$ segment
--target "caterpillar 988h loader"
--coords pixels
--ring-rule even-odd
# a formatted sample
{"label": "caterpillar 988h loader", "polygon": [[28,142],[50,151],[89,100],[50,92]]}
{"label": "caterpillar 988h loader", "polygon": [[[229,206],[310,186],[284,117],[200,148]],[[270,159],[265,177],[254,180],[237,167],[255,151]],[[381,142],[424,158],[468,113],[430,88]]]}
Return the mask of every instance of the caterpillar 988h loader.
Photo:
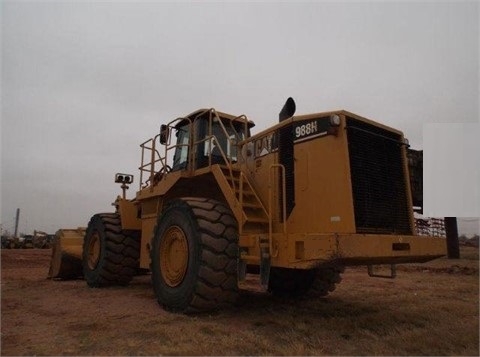
{"label": "caterpillar 988h loader", "polygon": [[128,284],[139,267],[151,270],[153,288],[160,304],[170,310],[184,312],[210,310],[235,301],[239,285],[245,278],[247,272],[258,274],[259,283],[274,294],[299,295],[312,291],[319,295],[325,295],[335,287],[345,266],[390,264],[430,261],[445,254],[445,239],[415,236],[407,154],[408,143],[401,132],[346,111],[338,111],[307,115],[294,116],[295,103],[290,97],[280,113],[280,121],[270,128],[252,136],[250,130],[255,125],[244,116],[234,116],[210,109],[200,110],[161,126],[159,134],[141,144],[140,187],[134,199],[126,199],[126,190],[133,181],[133,175],[116,174],[116,182],[122,184],[123,195],[116,198],[114,213],[97,214],[92,216],[83,239],[83,274],[89,286],[98,287],[116,284]]}

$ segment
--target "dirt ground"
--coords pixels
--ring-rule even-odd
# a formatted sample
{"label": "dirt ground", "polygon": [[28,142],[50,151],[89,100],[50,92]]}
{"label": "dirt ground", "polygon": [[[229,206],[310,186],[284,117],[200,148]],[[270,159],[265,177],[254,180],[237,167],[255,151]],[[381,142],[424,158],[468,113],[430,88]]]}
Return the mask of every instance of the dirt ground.
{"label": "dirt ground", "polygon": [[67,281],[53,281],[46,279],[51,250],[1,250],[1,355],[271,355],[479,355],[479,297],[478,248],[464,247],[461,260],[440,259],[424,265],[406,265],[399,268],[396,280],[369,278],[365,268],[348,268],[339,287],[328,298],[291,300],[276,298],[268,294],[249,291],[242,293],[238,306],[217,313],[193,316],[178,315],[164,311],[155,301],[149,275],[137,276],[128,287],[116,287],[101,289],[89,289],[83,280]]}

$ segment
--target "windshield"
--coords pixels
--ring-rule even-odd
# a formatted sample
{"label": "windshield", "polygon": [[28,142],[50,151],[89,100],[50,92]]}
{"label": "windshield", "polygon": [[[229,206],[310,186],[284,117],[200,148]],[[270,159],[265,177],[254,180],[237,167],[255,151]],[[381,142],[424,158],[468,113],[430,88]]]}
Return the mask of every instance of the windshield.
{"label": "windshield", "polygon": [[[233,161],[237,161],[237,148],[236,143],[243,141],[245,137],[244,133],[241,129],[237,128],[235,130],[231,126],[226,123],[224,123],[225,128],[228,135],[227,137],[219,122],[214,122],[212,126],[212,135],[216,138],[205,142],[205,146],[204,151],[207,156],[209,152],[215,157],[221,158],[223,153],[229,159]],[[216,147],[218,144],[220,148]]]}
{"label": "windshield", "polygon": [[182,126],[176,128],[177,145],[175,151],[172,169],[173,171],[182,169],[186,168],[188,159],[188,149],[190,133],[189,132],[189,124]]}

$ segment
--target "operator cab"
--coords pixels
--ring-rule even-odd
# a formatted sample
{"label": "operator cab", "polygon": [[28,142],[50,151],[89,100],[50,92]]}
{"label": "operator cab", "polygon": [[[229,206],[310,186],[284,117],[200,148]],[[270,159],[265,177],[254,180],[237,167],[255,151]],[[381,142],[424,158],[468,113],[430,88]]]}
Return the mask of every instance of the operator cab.
{"label": "operator cab", "polygon": [[255,125],[243,115],[237,117],[210,109],[201,109],[185,117],[175,119],[169,123],[161,125],[160,133],[140,145],[142,149],[140,172],[140,188],[157,185],[164,177],[166,173],[174,171],[196,170],[216,164],[229,165],[239,160],[239,144],[250,136],[250,129]]}
{"label": "operator cab", "polygon": [[168,138],[170,130],[167,126],[162,126],[160,138],[161,143],[167,145],[167,150],[174,149],[171,171],[184,170],[188,168],[190,161],[194,169],[198,169],[204,167],[215,164],[224,164],[235,163],[238,159],[237,144],[244,140],[250,136],[250,128],[254,126],[253,122],[247,120],[245,116],[236,117],[210,109],[212,110],[201,110],[193,113],[183,119],[179,119],[172,128],[175,135],[172,137],[170,147]]}

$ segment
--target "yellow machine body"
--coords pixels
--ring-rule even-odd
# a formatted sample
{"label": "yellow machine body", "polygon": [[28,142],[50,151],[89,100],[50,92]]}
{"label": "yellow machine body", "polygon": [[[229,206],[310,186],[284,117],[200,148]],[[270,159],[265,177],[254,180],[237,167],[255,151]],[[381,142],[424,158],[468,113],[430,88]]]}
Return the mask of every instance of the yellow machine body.
{"label": "yellow machine body", "polygon": [[446,249],[445,239],[415,235],[407,156],[407,145],[402,132],[346,111],[329,112],[291,117],[253,136],[249,133],[253,124],[244,116],[236,117],[209,109],[196,111],[184,118],[177,119],[165,126],[160,134],[142,144],[142,162],[140,168],[140,189],[133,200],[118,197],[116,204],[124,230],[141,230],[140,268],[150,268],[150,245],[158,218],[171,199],[186,197],[200,197],[216,199],[229,206],[237,220],[239,233],[239,262],[250,265],[261,265],[266,259],[272,267],[311,269],[331,262],[347,265],[391,264],[413,262],[424,262],[445,255]]}

